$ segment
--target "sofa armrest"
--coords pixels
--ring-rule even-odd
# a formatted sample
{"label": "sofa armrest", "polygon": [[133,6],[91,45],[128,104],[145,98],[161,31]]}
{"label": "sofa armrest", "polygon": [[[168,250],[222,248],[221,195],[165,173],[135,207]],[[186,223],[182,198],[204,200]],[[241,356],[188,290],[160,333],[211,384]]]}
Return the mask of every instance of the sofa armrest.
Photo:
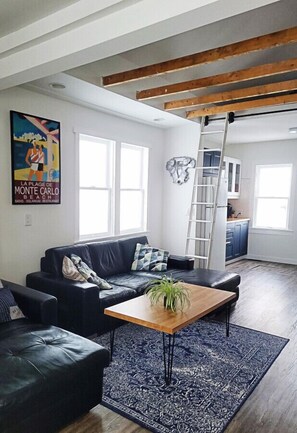
{"label": "sofa armrest", "polygon": [[83,283],[70,280],[44,272],[35,272],[27,275],[26,280],[26,284],[30,287],[52,295],[56,297],[58,301],[58,325],[72,332],[85,336],[89,336],[97,332],[97,328],[99,317],[99,289],[96,285],[86,282]]}
{"label": "sofa armrest", "polygon": [[170,255],[168,259],[168,268],[171,269],[177,269],[192,270],[194,266],[194,259],[183,256],[175,255]]}
{"label": "sofa armrest", "polygon": [[45,294],[33,289],[8,281],[2,280],[3,284],[8,286],[11,291],[12,292],[17,303],[26,317],[35,322],[39,322],[48,325],[57,325],[58,321],[57,314],[57,299],[51,295]]}

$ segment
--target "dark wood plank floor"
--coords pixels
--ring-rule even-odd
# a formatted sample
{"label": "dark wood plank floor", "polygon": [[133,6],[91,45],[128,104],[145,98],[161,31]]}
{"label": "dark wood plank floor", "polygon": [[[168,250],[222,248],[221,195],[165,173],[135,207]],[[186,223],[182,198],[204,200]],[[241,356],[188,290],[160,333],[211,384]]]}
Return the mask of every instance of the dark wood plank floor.
{"label": "dark wood plank floor", "polygon": [[[242,261],[228,265],[227,270],[239,273],[242,279],[240,287],[240,298],[231,314],[231,323],[290,338],[290,341],[252,394],[244,404],[224,433],[297,433],[297,266],[247,260]],[[147,433],[147,430],[99,405],[76,422],[65,428],[59,433]]]}

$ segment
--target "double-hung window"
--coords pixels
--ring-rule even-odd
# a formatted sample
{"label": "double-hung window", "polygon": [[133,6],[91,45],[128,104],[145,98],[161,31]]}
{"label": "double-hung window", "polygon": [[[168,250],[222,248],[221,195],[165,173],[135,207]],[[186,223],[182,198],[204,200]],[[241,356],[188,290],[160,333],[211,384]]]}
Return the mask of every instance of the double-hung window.
{"label": "double-hung window", "polygon": [[146,226],[147,201],[148,149],[144,147],[122,143],[121,146],[121,165],[120,188],[120,233],[124,233],[143,230]]}
{"label": "double-hung window", "polygon": [[147,217],[147,194],[148,172],[148,148],[141,146],[118,142],[91,136],[80,134],[79,139],[79,239],[87,239],[114,236],[130,233],[146,231]]}
{"label": "double-hung window", "polygon": [[254,221],[253,226],[257,228],[288,230],[289,221],[291,189],[292,169],[292,164],[274,164],[272,165],[257,165],[256,168],[255,191],[254,206]]}
{"label": "double-hung window", "polygon": [[115,141],[80,134],[79,139],[79,235],[81,239],[93,237],[107,236],[112,234],[114,217],[113,212],[114,188],[114,151]]}

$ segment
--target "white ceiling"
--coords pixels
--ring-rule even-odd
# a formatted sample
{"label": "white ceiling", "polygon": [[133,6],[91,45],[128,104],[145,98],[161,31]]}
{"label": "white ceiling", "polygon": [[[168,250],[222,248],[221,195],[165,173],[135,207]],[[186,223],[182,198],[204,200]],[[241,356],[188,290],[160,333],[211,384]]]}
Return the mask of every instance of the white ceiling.
{"label": "white ceiling", "polygon": [[0,37],[2,37],[16,31],[45,17],[78,1],[79,0],[1,0],[0,9]]}
{"label": "white ceiling", "polygon": [[[177,0],[123,0],[50,0],[28,0],[21,2],[17,0],[0,0],[0,55],[0,89],[25,83],[28,88],[78,103],[164,128],[185,124],[190,121],[183,118],[183,113],[179,112],[177,116],[160,110],[164,101],[160,99],[146,104],[135,101],[135,90],[214,74],[290,57],[297,57],[297,45],[254,54],[185,71],[106,90],[100,87],[101,76],[177,57],[290,27],[296,25],[297,0],[251,0],[245,3],[234,0],[188,0],[184,2]],[[288,134],[288,127],[297,126],[297,111],[285,114],[238,119],[229,129],[229,142],[244,142],[295,138]],[[60,91],[49,89],[49,82],[63,82],[67,87]],[[202,92],[192,92],[190,96],[211,92],[208,88]],[[182,98],[190,95],[182,94]]]}

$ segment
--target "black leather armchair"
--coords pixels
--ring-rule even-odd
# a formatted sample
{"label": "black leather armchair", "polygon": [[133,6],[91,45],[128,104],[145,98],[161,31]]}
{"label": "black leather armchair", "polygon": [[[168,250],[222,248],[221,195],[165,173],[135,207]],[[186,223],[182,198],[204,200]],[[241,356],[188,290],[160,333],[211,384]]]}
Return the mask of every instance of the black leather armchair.
{"label": "black leather armchair", "polygon": [[1,280],[5,285],[9,286],[19,306],[28,318],[15,320],[0,324],[0,433],[52,433],[86,412],[99,403],[102,397],[103,377],[103,369],[109,365],[109,354],[107,350],[93,342],[52,325],[57,323],[57,298],[13,283]]}

